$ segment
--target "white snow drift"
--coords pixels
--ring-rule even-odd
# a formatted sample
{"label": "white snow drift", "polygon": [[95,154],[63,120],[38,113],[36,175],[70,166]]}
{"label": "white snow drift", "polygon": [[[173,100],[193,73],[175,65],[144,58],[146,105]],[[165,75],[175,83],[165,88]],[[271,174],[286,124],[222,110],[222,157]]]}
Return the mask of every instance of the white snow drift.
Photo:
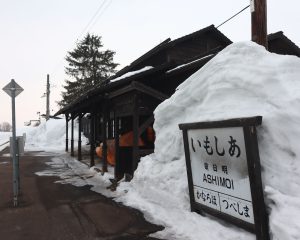
{"label": "white snow drift", "polygon": [[263,116],[263,125],[257,129],[261,162],[263,170],[262,175],[265,188],[266,199],[270,216],[270,229],[274,239],[300,239],[300,150],[298,142],[300,135],[300,59],[292,56],[283,56],[269,53],[262,47],[250,42],[244,42],[231,45],[221,52],[201,69],[180,85],[174,95],[158,106],[155,112],[155,122],[154,127],[156,132],[155,153],[142,159],[131,183],[121,186],[129,192],[119,199],[125,203],[138,208],[146,212],[148,217],[168,227],[159,235],[171,239],[244,239],[255,239],[255,236],[233,227],[225,226],[214,220],[189,212],[189,199],[182,134],[178,127],[179,123],[193,122],[255,116],[259,115]]}

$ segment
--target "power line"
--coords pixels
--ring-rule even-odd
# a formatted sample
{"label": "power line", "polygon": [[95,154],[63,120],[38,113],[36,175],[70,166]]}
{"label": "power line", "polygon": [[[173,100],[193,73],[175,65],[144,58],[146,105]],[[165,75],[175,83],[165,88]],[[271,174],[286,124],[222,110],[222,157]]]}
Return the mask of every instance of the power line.
{"label": "power line", "polygon": [[[95,13],[89,21],[87,25],[85,26],[76,39],[75,42],[76,43],[86,31],[90,28],[90,29],[97,23],[98,19],[102,16],[105,11],[109,6],[112,2],[112,0],[108,3],[104,9],[103,8],[103,7],[108,0],[104,0],[97,9]],[[54,73],[56,70],[62,63],[65,59],[66,58],[62,58],[57,64],[53,69],[52,73]],[[104,10],[101,12],[99,11]],[[91,25],[92,23],[92,27]]]}
{"label": "power line", "polygon": [[100,18],[111,4],[112,2],[112,0],[110,0],[110,1],[103,10],[98,16],[91,27],[89,28],[92,29],[93,28],[96,23],[97,23]]}
{"label": "power line", "polygon": [[93,16],[92,17],[88,23],[81,32],[78,36],[76,40],[76,41],[81,38],[81,37],[87,30],[95,19],[103,7],[104,5],[107,1],[108,0],[104,0],[100,5]]}
{"label": "power line", "polygon": [[215,28],[218,28],[226,23],[241,13],[245,10],[251,6],[249,5],[247,6],[237,13],[222,23]]}

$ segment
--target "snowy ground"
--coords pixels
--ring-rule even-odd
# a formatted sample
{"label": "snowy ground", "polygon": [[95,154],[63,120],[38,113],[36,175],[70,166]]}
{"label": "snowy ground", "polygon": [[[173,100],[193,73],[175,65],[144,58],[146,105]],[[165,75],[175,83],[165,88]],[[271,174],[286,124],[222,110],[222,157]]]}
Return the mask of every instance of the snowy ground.
{"label": "snowy ground", "polygon": [[9,145],[7,142],[8,142],[10,137],[12,133],[10,132],[0,132],[0,151],[1,151]]}
{"label": "snowy ground", "polygon": [[55,155],[48,170],[37,174],[57,175],[61,177],[60,183],[69,183],[79,186],[88,184],[93,186],[93,190],[99,192],[125,204],[139,209],[144,212],[146,219],[165,226],[165,230],[153,235],[167,239],[202,240],[219,239],[230,240],[235,239],[254,240],[256,236],[243,230],[210,217],[206,217],[190,212],[188,189],[182,135],[178,127],[179,123],[226,119],[231,118],[255,116],[259,115],[263,116],[263,124],[258,129],[258,139],[265,197],[270,217],[270,229],[273,240],[295,240],[300,238],[300,149],[297,144],[300,134],[300,59],[296,57],[276,55],[268,52],[263,48],[250,42],[232,44],[220,53],[200,70],[183,83],[172,97],[161,104],[155,111],[155,122],[154,127],[156,131],[155,153],[142,159],[132,181],[121,183],[116,192],[112,193],[106,189],[113,172],[103,175],[70,157],[64,153],[64,120],[52,120],[38,127],[27,131],[27,150],[43,150],[51,152]]}

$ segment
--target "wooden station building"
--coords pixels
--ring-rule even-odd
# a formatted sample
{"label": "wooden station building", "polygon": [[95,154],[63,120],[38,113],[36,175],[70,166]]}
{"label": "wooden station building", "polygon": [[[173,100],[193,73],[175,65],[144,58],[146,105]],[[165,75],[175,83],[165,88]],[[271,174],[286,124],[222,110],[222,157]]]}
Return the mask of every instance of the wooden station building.
{"label": "wooden station building", "polygon": [[[202,67],[220,51],[232,43],[228,38],[212,25],[198,31],[175,40],[167,39],[118,72],[112,77],[108,79],[108,84],[94,88],[59,111],[55,115],[65,114],[66,120],[66,151],[69,151],[69,134],[71,138],[70,154],[74,157],[74,122],[77,118],[79,124],[78,147],[78,160],[82,160],[81,145],[81,134],[83,130],[88,135],[90,142],[90,166],[94,166],[95,147],[102,143],[102,172],[107,171],[108,148],[113,145],[115,161],[115,179],[118,180],[126,174],[132,176],[138,164],[140,157],[152,153],[154,149],[154,138],[148,136],[154,121],[153,111],[160,103],[171,96],[175,91],[177,86]],[[280,32],[269,35],[269,50],[281,54],[291,54],[300,57],[300,49]],[[122,136],[131,133],[132,140],[130,144],[121,144]],[[67,132],[69,123],[71,121],[71,133]],[[89,118],[83,117],[88,115]]]}

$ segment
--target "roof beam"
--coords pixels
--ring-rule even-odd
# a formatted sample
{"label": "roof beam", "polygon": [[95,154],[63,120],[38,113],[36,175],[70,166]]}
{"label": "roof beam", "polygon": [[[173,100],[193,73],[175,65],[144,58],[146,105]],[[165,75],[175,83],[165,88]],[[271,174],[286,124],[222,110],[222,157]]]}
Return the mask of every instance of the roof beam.
{"label": "roof beam", "polygon": [[168,98],[169,98],[169,96],[155,89],[145,85],[139,82],[133,81],[131,84],[135,89],[139,91],[147,94],[158,99],[159,100],[163,101]]}

